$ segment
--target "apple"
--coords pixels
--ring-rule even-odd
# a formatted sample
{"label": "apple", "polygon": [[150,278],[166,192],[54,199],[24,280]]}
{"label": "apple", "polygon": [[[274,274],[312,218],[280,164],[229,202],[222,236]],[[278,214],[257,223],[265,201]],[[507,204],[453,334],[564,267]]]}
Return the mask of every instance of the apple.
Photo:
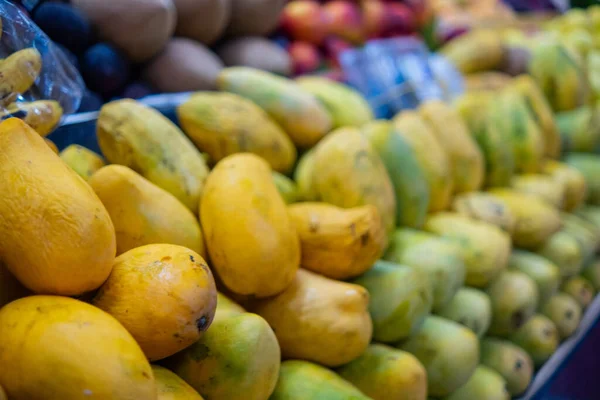
{"label": "apple", "polygon": [[413,13],[409,7],[400,3],[385,3],[386,19],[384,35],[388,36],[405,35],[410,34],[415,32],[417,28],[417,22]]}
{"label": "apple", "polygon": [[361,10],[356,3],[346,0],[334,0],[324,5],[323,10],[328,19],[329,27],[329,33],[334,34],[344,39],[357,44],[364,42],[363,22]]}
{"label": "apple", "polygon": [[288,48],[288,52],[292,61],[293,70],[295,75],[310,73],[318,69],[321,63],[321,56],[316,46],[310,43],[302,41],[296,41],[291,43]]}
{"label": "apple", "polygon": [[328,21],[322,7],[318,2],[310,0],[295,0],[288,3],[283,10],[281,18],[281,28],[293,39],[308,42],[313,44],[320,45],[327,34],[328,28]]}
{"label": "apple", "polygon": [[362,2],[363,22],[363,29],[365,36],[369,39],[378,37],[385,31],[386,11],[384,3],[380,0],[366,0]]}

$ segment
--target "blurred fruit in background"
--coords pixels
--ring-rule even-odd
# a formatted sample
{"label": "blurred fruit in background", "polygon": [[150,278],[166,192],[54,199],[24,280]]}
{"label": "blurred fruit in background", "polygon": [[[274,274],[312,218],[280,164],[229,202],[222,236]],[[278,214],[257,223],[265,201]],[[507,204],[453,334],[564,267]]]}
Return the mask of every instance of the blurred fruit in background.
{"label": "blurred fruit in background", "polygon": [[327,17],[319,3],[311,0],[296,0],[288,3],[283,11],[281,19],[281,29],[294,39],[301,40],[315,44],[320,45],[328,33],[328,24]]}
{"label": "blurred fruit in background", "polygon": [[385,28],[386,14],[386,8],[384,3],[379,0],[366,0],[362,5],[364,33],[367,39],[375,38],[382,34]]}
{"label": "blurred fruit in background", "polygon": [[34,22],[55,42],[62,45],[71,52],[78,55],[85,51],[92,42],[92,27],[87,17],[79,10],[67,4],[51,2],[47,2],[41,4],[35,11],[32,16]]}
{"label": "blurred fruit in background", "polygon": [[319,67],[321,63],[321,57],[316,46],[310,43],[301,41],[295,41],[289,46],[288,51],[291,58],[293,73],[297,75],[309,73],[316,71]]}
{"label": "blurred fruit in background", "polygon": [[82,56],[80,70],[88,87],[92,90],[104,95],[111,95],[115,94],[126,85],[129,78],[130,69],[129,62],[121,52],[111,45],[106,43],[99,43],[89,48]]}
{"label": "blurred fruit in background", "polygon": [[329,33],[334,34],[344,39],[356,44],[360,44],[365,41],[364,34],[363,15],[358,5],[352,1],[346,0],[334,0],[328,2],[323,6],[323,10],[328,20]]}
{"label": "blurred fruit in background", "polygon": [[325,41],[323,46],[326,58],[330,66],[340,68],[339,57],[341,53],[354,47],[350,43],[344,40],[334,36],[329,36]]}

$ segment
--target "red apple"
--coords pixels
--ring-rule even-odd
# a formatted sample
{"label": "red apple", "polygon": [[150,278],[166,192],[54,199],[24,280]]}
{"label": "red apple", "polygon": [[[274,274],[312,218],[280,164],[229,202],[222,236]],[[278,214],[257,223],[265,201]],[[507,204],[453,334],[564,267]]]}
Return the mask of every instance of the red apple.
{"label": "red apple", "polygon": [[357,4],[346,0],[334,0],[324,5],[323,10],[328,18],[329,26],[329,33],[337,35],[344,39],[354,43],[362,43],[364,40],[363,24],[361,11]]}
{"label": "red apple", "polygon": [[362,2],[363,22],[363,30],[367,38],[375,38],[380,36],[384,32],[386,17],[386,9],[384,3],[379,0],[366,0]]}
{"label": "red apple", "polygon": [[399,3],[385,3],[386,14],[385,35],[387,36],[406,35],[415,32],[417,25],[415,17],[410,8],[403,4]]}
{"label": "red apple", "polygon": [[328,26],[327,18],[321,6],[318,2],[309,0],[296,0],[288,3],[283,10],[281,20],[281,28],[290,35],[292,39],[306,41],[318,45],[321,43],[327,34]]}
{"label": "red apple", "polygon": [[311,43],[300,41],[296,41],[291,44],[288,49],[288,52],[292,61],[293,69],[295,75],[310,73],[318,69],[321,63],[321,57],[317,48]]}
{"label": "red apple", "polygon": [[344,40],[334,36],[330,36],[325,39],[323,48],[324,46],[325,55],[332,67],[339,67],[339,55],[344,51],[354,47],[348,42]]}

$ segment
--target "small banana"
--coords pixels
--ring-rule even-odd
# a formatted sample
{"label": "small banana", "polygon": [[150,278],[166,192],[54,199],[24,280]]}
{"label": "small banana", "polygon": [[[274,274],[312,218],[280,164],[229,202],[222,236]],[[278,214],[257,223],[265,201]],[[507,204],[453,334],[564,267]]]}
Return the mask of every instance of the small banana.
{"label": "small banana", "polygon": [[21,119],[29,125],[42,136],[48,135],[59,122],[63,114],[62,108],[58,102],[50,100],[40,100],[40,101],[16,103],[10,104],[4,112],[0,114],[0,119],[3,120],[11,117],[15,117]]}
{"label": "small banana", "polygon": [[26,48],[14,53],[0,62],[0,103],[6,105],[12,103],[18,95],[28,90],[39,76],[42,65],[41,54],[34,48]]}

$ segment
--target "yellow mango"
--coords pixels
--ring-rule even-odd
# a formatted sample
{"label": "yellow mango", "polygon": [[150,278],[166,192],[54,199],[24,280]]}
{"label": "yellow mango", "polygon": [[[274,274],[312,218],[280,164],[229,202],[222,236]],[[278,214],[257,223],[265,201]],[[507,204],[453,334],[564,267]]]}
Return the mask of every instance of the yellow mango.
{"label": "yellow mango", "polygon": [[178,245],[186,247],[206,257],[205,247],[200,225],[194,214],[170,193],[162,189],[127,167],[116,165],[109,165],[96,172],[88,182],[94,190],[106,208],[115,226],[117,242],[117,254],[121,254],[134,248],[149,244],[161,243]]}
{"label": "yellow mango", "polygon": [[178,127],[156,110],[130,99],[124,99],[107,103],[101,108],[97,122],[97,132],[98,142],[103,154],[110,163],[124,165],[139,173],[153,183],[171,193],[192,211],[197,212],[200,198],[208,171],[205,160],[193,144]]}
{"label": "yellow mango", "polygon": [[263,299],[254,304],[252,310],[266,319],[274,330],[280,345],[283,357],[313,361],[326,366],[335,367],[351,361],[364,352],[370,342],[372,334],[372,323],[368,311],[369,293],[361,286],[329,279],[300,268],[294,281],[283,293],[268,299]]}
{"label": "yellow mango", "polygon": [[6,105],[12,103],[18,95],[28,91],[40,74],[42,67],[42,58],[40,52],[32,47],[30,48],[25,48],[15,52],[6,58],[0,61],[0,103]]}
{"label": "yellow mango", "polygon": [[499,33],[489,30],[478,29],[480,30],[474,30],[446,44],[440,51],[446,57],[456,66],[461,73],[466,74],[490,70],[499,69],[504,58],[504,47]]}
{"label": "yellow mango", "polygon": [[88,181],[95,172],[106,165],[101,156],[90,150],[82,146],[75,144],[69,146],[59,153],[60,158],[80,176],[85,180]]}
{"label": "yellow mango", "polygon": [[343,280],[358,276],[370,268],[381,256],[385,248],[385,233],[377,209],[372,205],[343,209],[324,203],[299,203],[288,207],[288,211],[300,238],[301,250],[301,266],[330,278]]}
{"label": "yellow mango", "polygon": [[365,394],[374,400],[425,400],[427,396],[427,375],[423,366],[416,357],[406,352],[380,344],[371,344],[362,356],[337,370],[340,376],[353,384]]}
{"label": "yellow mango", "polygon": [[59,154],[59,152],[58,148],[55,143],[50,140],[45,138],[44,140],[45,142],[55,154]]}
{"label": "yellow mango", "polygon": [[246,152],[254,153],[267,161],[274,170],[284,173],[290,170],[296,159],[296,150],[292,142],[281,128],[259,107],[251,101],[234,94],[210,92],[197,92],[186,101],[177,107],[177,115],[183,130],[201,151],[208,153],[212,161],[216,163],[227,156],[235,153]]}
{"label": "yellow mango", "polygon": [[202,400],[202,397],[189,385],[182,379],[172,372],[165,368],[156,365],[152,365],[152,370],[156,383],[158,394],[157,400]]}
{"label": "yellow mango", "polygon": [[226,287],[234,293],[259,297],[268,297],[281,292],[290,285],[300,264],[300,243],[287,209],[272,180],[271,171],[267,163],[254,154],[243,153],[229,156],[219,162],[207,179],[200,209],[201,223],[205,234],[207,247],[214,269]]}
{"label": "yellow mango", "polygon": [[469,92],[488,91],[494,91],[501,90],[509,85],[513,81],[513,77],[503,72],[491,71],[486,71],[482,72],[479,72],[466,75],[464,78],[465,91]]}
{"label": "yellow mango", "polygon": [[516,221],[515,217],[505,203],[501,200],[485,192],[474,192],[462,194],[454,198],[452,205],[452,210],[457,212],[462,215],[494,225],[511,234],[514,229]]}
{"label": "yellow mango", "polygon": [[277,382],[280,366],[280,350],[274,333],[265,320],[257,315],[248,312],[217,319],[200,340],[189,347],[166,360],[166,366],[184,380],[206,399],[215,400],[267,400],[273,391]]}
{"label": "yellow mango", "polygon": [[58,124],[63,115],[63,110],[59,103],[53,100],[40,100],[32,102],[16,102],[9,105],[6,110],[0,113],[2,118],[15,117],[21,119],[34,129],[37,133],[44,137],[48,135]]}
{"label": "yellow mango", "polygon": [[542,173],[543,173],[549,176],[559,185],[564,185],[564,196],[563,209],[568,212],[572,212],[584,203],[587,190],[587,187],[585,179],[582,173],[568,164],[553,160],[547,160],[543,166]]}
{"label": "yellow mango", "polygon": [[33,399],[62,400],[81,399],[86,397],[102,399],[127,400],[157,400],[156,385],[150,365],[136,341],[117,320],[92,305],[68,297],[36,295],[17,300],[0,309],[0,365],[9,367],[0,368],[0,383],[11,400],[29,400]]}
{"label": "yellow mango", "polygon": [[513,179],[511,185],[512,188],[519,192],[531,195],[547,203],[557,209],[561,209],[564,205],[565,191],[565,187],[563,182],[558,182],[554,179],[545,175],[537,174],[524,174],[520,175],[516,175]]}
{"label": "yellow mango", "polygon": [[109,275],[115,255],[116,245],[114,228],[108,213],[92,189],[53,152],[35,131],[19,119],[11,118],[0,123],[0,193],[0,212],[2,219],[0,226],[0,258],[12,274],[28,288],[38,293],[69,295],[78,295],[95,289],[101,285]]}

